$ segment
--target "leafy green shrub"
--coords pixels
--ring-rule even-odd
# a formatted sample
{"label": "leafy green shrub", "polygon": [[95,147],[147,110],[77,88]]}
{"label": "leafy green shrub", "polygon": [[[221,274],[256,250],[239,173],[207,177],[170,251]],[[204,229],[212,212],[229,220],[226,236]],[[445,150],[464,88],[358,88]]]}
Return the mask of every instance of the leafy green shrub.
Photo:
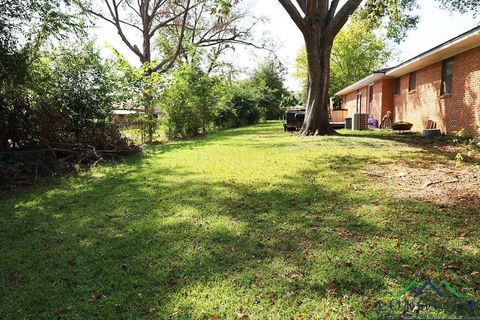
{"label": "leafy green shrub", "polygon": [[216,100],[213,93],[213,89],[216,81],[196,66],[188,65],[184,65],[174,72],[171,84],[166,88],[161,100],[162,109],[167,113],[165,121],[169,138],[180,138],[192,136],[207,132],[213,125],[213,117]]}
{"label": "leafy green shrub", "polygon": [[291,108],[298,106],[300,103],[300,102],[294,94],[290,93],[288,93],[288,94],[284,96],[280,104],[280,108],[282,112],[282,117],[288,109]]}
{"label": "leafy green shrub", "polygon": [[239,85],[234,91],[230,101],[231,106],[235,111],[237,118],[236,127],[256,124],[260,119],[260,110],[258,106],[259,102],[255,94],[249,86],[243,86]]}
{"label": "leafy green shrub", "polygon": [[257,95],[258,105],[262,113],[262,117],[267,120],[277,120],[281,118],[285,111],[282,105],[282,102],[284,98],[290,95],[284,86],[284,81],[285,69],[278,60],[272,59],[268,59],[260,64],[258,68],[255,71],[251,80],[254,89]]}
{"label": "leafy green shrub", "polygon": [[27,67],[22,78],[3,78],[0,89],[0,186],[28,182],[40,175],[69,171],[79,166],[88,165],[103,159],[139,152],[139,148],[121,136],[119,129],[116,125],[109,122],[112,105],[111,85],[106,67],[101,61],[99,53],[90,43],[85,46],[69,49],[64,48],[41,56]]}
{"label": "leafy green shrub", "polygon": [[41,113],[44,109],[54,108],[63,118],[66,122],[63,129],[66,139],[77,137],[88,127],[95,122],[104,121],[109,117],[112,107],[112,84],[109,79],[107,67],[101,60],[99,52],[90,41],[85,45],[72,48],[60,48],[48,54],[38,62],[34,72],[35,82],[33,87],[34,97],[34,103],[33,107]]}
{"label": "leafy green shrub", "polygon": [[238,120],[237,116],[236,111],[232,105],[228,103],[229,104],[221,104],[217,110],[216,113],[214,121],[216,128],[221,129],[223,129],[234,128],[238,126]]}
{"label": "leafy green shrub", "polygon": [[261,114],[260,110],[258,106],[259,102],[257,93],[254,88],[247,83],[240,83],[231,87],[225,97],[220,102],[215,119],[215,123],[218,128],[234,128],[243,126],[256,124],[260,120]]}
{"label": "leafy green shrub", "polygon": [[111,79],[114,83],[113,91],[114,93],[114,102],[123,108],[129,110],[133,109],[145,111],[143,115],[138,117],[137,121],[137,125],[141,132],[143,137],[147,137],[149,142],[153,142],[153,137],[160,124],[158,119],[155,114],[156,108],[158,106],[164,86],[163,78],[157,73],[150,71],[154,64],[144,63],[141,68],[136,68],[116,50],[112,48],[115,59],[111,61],[111,65],[109,72]]}

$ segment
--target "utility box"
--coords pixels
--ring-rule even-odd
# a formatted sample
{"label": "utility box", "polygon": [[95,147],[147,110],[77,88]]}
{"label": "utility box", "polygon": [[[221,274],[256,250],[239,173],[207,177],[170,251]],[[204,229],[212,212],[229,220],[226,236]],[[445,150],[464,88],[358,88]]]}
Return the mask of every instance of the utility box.
{"label": "utility box", "polygon": [[352,130],[352,118],[350,117],[346,118],[345,119],[345,129],[350,130]]}
{"label": "utility box", "polygon": [[368,114],[358,113],[357,113],[353,115],[353,130],[357,131],[361,131],[368,130]]}

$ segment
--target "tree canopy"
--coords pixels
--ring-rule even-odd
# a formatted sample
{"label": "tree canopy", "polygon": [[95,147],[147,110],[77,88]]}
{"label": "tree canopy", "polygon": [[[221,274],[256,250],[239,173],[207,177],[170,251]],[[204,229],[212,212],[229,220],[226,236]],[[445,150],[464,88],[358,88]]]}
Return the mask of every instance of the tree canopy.
{"label": "tree canopy", "polygon": [[[346,27],[342,29],[336,38],[333,45],[331,59],[331,81],[329,89],[329,96],[334,97],[335,93],[352,83],[361,79],[371,73],[385,67],[392,53],[386,37],[376,30],[372,30],[364,20],[357,18],[351,21]],[[296,71],[295,75],[302,83],[306,91],[308,73],[307,72],[308,68],[305,47],[299,53],[296,60]]]}
{"label": "tree canopy", "polygon": [[252,78],[252,83],[257,90],[260,97],[260,107],[263,109],[265,118],[269,120],[279,119],[283,114],[284,110],[281,109],[283,99],[290,94],[284,85],[284,79],[285,69],[278,60],[272,58],[263,61],[255,71]]}
{"label": "tree canopy", "polygon": [[[102,6],[85,0],[80,2],[85,10],[91,14],[109,23],[115,27],[121,39],[132,53],[137,56],[142,64],[148,64],[151,72],[166,72],[172,67],[179,56],[187,57],[193,55],[197,47],[203,48],[216,47],[223,44],[245,41],[250,29],[248,27],[244,28],[240,23],[244,15],[236,10],[239,0],[176,0],[172,1],[160,0],[151,1],[147,0],[134,1],[130,0],[101,0]],[[154,50],[157,43],[159,50]]]}

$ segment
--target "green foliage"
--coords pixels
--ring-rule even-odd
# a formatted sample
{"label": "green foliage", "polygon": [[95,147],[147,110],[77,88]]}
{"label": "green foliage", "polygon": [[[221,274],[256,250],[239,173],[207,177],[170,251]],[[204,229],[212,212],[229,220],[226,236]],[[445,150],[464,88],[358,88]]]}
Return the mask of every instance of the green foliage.
{"label": "green foliage", "polygon": [[4,95],[6,90],[12,93],[21,89],[20,87],[24,84],[28,75],[28,67],[38,56],[38,51],[45,43],[49,37],[53,36],[59,38],[65,35],[66,32],[74,30],[80,33],[84,29],[79,16],[74,15],[74,11],[70,6],[70,2],[62,0],[0,0],[0,89]]}
{"label": "green foliage", "polygon": [[391,56],[392,48],[388,46],[386,38],[378,35],[376,31],[370,29],[362,20],[354,20],[345,28],[339,33],[335,41],[331,57],[331,84],[329,90],[330,96],[334,96],[335,93],[347,86],[363,78],[373,72],[384,68]]}
{"label": "green foliage", "polygon": [[[38,144],[42,145],[55,142],[70,142],[81,135],[85,131],[99,121],[105,121],[110,114],[112,98],[111,91],[112,84],[110,83],[106,67],[102,62],[98,51],[91,41],[85,45],[68,48],[59,48],[48,53],[42,52],[40,57],[25,69],[25,76],[14,83],[5,81],[5,90],[0,91],[2,113],[0,117],[3,134],[1,138],[3,147],[7,147],[7,142],[17,148],[30,146]],[[18,123],[27,123],[30,125],[18,128]]]}
{"label": "green foliage", "polygon": [[35,60],[25,65],[22,77],[6,77],[0,88],[0,151],[0,186],[10,187],[18,183],[32,183],[38,176],[70,172],[76,168],[100,161],[102,156],[109,157],[134,153],[141,150],[121,135],[118,127],[108,121],[112,105],[112,86],[107,65],[102,62],[99,52],[90,41],[81,46],[62,47],[49,51],[39,51]]}
{"label": "green foliage", "polygon": [[284,86],[284,79],[285,69],[280,62],[274,59],[269,59],[264,62],[256,69],[252,78],[252,84],[256,89],[258,93],[259,105],[260,109],[262,110],[263,116],[266,120],[279,120],[283,115],[285,110],[282,109],[282,102],[285,97],[289,95],[289,93]]}
{"label": "green foliage", "polygon": [[111,113],[113,94],[107,67],[101,60],[99,51],[95,47],[93,42],[89,42],[84,45],[66,48],[61,47],[47,54],[33,66],[33,81],[32,85],[33,107],[41,112],[53,108],[56,113],[61,114],[63,118],[68,119],[64,125],[66,132],[77,136],[96,122],[105,120]]}
{"label": "green foliage", "polygon": [[215,124],[220,128],[233,128],[255,124],[260,120],[261,114],[260,109],[258,106],[260,102],[258,94],[248,81],[247,81],[233,85],[230,89],[227,97],[223,99],[219,107],[215,120]]}
{"label": "green foliage", "polygon": [[214,130],[240,127],[257,123],[262,116],[261,105],[268,107],[267,103],[278,101],[277,109],[280,105],[282,96],[276,98],[278,91],[268,86],[275,85],[276,78],[267,73],[267,77],[262,73],[256,73],[257,77],[236,83],[231,84],[224,78],[219,76],[211,77],[195,65],[183,65],[173,73],[171,83],[166,87],[160,100],[160,108],[166,112],[165,124],[169,138],[182,138],[201,134]]}
{"label": "green foliage", "polygon": [[[329,96],[334,97],[335,93],[347,86],[363,78],[373,72],[384,68],[390,57],[392,52],[392,48],[388,46],[386,38],[378,35],[378,31],[370,29],[369,25],[362,20],[354,19],[338,34],[335,40],[331,56],[331,77],[329,91]],[[306,90],[307,80],[308,64],[305,49],[302,49],[296,60],[297,71],[294,75],[302,81],[304,87]]]}
{"label": "green foliage", "polygon": [[111,80],[114,84],[114,90],[115,104],[120,108],[128,110],[141,110],[146,111],[137,118],[137,124],[144,137],[148,137],[149,142],[152,142],[154,134],[159,126],[159,121],[155,114],[164,85],[162,77],[157,73],[152,73],[151,69],[154,63],[145,63],[139,68],[134,67],[116,50],[112,49],[115,58],[111,63],[110,74]]}
{"label": "green foliage", "polygon": [[300,98],[303,102],[307,100],[308,80],[308,65],[307,54],[305,46],[298,52],[295,62],[295,65],[296,69],[294,75],[294,77],[301,81],[302,90],[300,93]]}
{"label": "green foliage", "polygon": [[300,103],[300,102],[294,94],[290,93],[288,93],[288,94],[284,96],[280,104],[280,108],[283,110],[286,110],[290,108],[298,106]]}
{"label": "green foliage", "polygon": [[215,105],[215,98],[213,94],[213,89],[215,85],[214,79],[209,77],[199,68],[195,66],[186,65],[181,67],[173,73],[171,85],[167,86],[161,99],[160,105],[167,114],[165,122],[168,129],[168,136],[171,138],[178,138],[198,135],[206,132],[211,126],[213,118],[213,108]]}
{"label": "green foliage", "polygon": [[413,13],[418,9],[417,0],[367,0],[366,4],[359,9],[356,13],[357,18],[363,22],[369,30],[380,29],[385,29],[387,32],[387,37],[394,40],[398,43],[402,41],[405,38],[408,31],[416,27],[419,21],[419,17]]}
{"label": "green foliage", "polygon": [[[95,80],[100,63],[98,63],[96,71],[89,67],[75,74],[74,69],[87,61],[76,61],[77,57],[70,57],[66,49],[57,58],[41,50],[52,36],[58,38],[65,36],[68,31],[76,30],[81,34],[83,26],[79,17],[75,16],[68,1],[58,0],[24,0],[18,1],[0,0],[0,140],[1,148],[19,148],[43,143],[43,135],[52,135],[66,127],[77,126],[76,132],[82,131],[78,128],[86,121],[84,112],[81,108],[74,110],[79,103],[87,103],[87,96],[80,97],[83,87],[76,82],[85,74],[87,90],[103,85]],[[98,92],[92,100],[96,103],[105,98]],[[62,115],[63,109],[69,109],[72,113]],[[57,120],[58,130],[54,129],[52,123]],[[90,72],[88,75],[81,72]]]}
{"label": "green foliage", "polygon": [[[410,136],[400,136],[378,132],[344,133],[332,139],[314,137],[306,139],[284,133],[280,122],[270,122],[256,126],[216,133],[204,138],[147,147],[144,156],[129,157],[116,166],[99,166],[79,176],[46,181],[41,188],[7,197],[0,193],[0,242],[2,246],[0,295],[6,302],[0,310],[3,319],[160,319],[183,320],[299,319],[319,320],[350,319],[367,320],[381,318],[374,305],[378,300],[398,293],[413,280],[432,279],[436,284],[445,279],[462,294],[478,296],[478,274],[480,267],[479,206],[472,189],[457,189],[461,196],[454,203],[436,202],[435,194],[421,187],[424,181],[414,170],[423,168],[427,175],[451,156]],[[395,314],[392,318],[458,319],[471,318],[457,314],[440,314],[433,308],[424,313],[421,307],[418,314]],[[419,183],[400,188],[397,163],[412,169],[409,180]],[[399,190],[428,195],[428,199],[403,197]],[[463,169],[478,175],[478,170],[466,162]],[[372,171],[386,176],[372,176]]]}
{"label": "green foliage", "polygon": [[471,12],[474,16],[477,16],[479,12],[480,8],[480,0],[467,0],[469,1],[461,0],[439,0],[442,5],[445,9],[451,10],[455,10],[460,12],[463,13]]}

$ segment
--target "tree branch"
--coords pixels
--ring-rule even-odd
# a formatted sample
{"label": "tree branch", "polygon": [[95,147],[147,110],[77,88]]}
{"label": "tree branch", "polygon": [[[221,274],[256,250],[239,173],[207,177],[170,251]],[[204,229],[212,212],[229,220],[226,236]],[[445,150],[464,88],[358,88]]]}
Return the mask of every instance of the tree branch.
{"label": "tree branch", "polygon": [[186,4],[184,16],[182,20],[182,27],[177,47],[174,53],[167,58],[162,62],[152,69],[152,72],[160,72],[161,69],[163,69],[162,71],[168,70],[171,67],[182,50],[182,45],[185,34],[187,18],[190,7],[191,0],[187,0],[187,4]]}
{"label": "tree branch", "polygon": [[161,22],[156,26],[155,26],[149,34],[150,37],[153,37],[157,31],[161,28],[166,26],[173,21],[186,13],[186,11],[184,11],[180,13],[162,22]]}
{"label": "tree branch", "polygon": [[335,15],[338,5],[340,0],[332,0],[327,17],[328,21],[328,23],[330,23]]}
{"label": "tree branch", "polygon": [[290,16],[300,30],[303,32],[305,31],[305,21],[301,14],[290,0],[278,0]]}
{"label": "tree branch", "polygon": [[358,7],[361,4],[362,0],[348,0],[338,12],[334,16],[332,20],[328,25],[323,35],[329,37],[333,41],[334,38],[345,24],[348,20],[350,16]]}
{"label": "tree branch", "polygon": [[307,0],[297,0],[295,1],[299,4],[298,5],[303,12],[305,14],[306,14],[307,2]]}
{"label": "tree branch", "polygon": [[121,22],[112,10],[107,0],[105,0],[109,8],[109,10],[112,16],[112,20],[108,18],[102,14],[89,9],[87,11],[95,16],[96,16],[112,24],[116,27],[118,33],[122,40],[132,52],[136,55],[141,59],[143,59],[143,57],[142,53],[129,42],[125,35],[121,26]]}

